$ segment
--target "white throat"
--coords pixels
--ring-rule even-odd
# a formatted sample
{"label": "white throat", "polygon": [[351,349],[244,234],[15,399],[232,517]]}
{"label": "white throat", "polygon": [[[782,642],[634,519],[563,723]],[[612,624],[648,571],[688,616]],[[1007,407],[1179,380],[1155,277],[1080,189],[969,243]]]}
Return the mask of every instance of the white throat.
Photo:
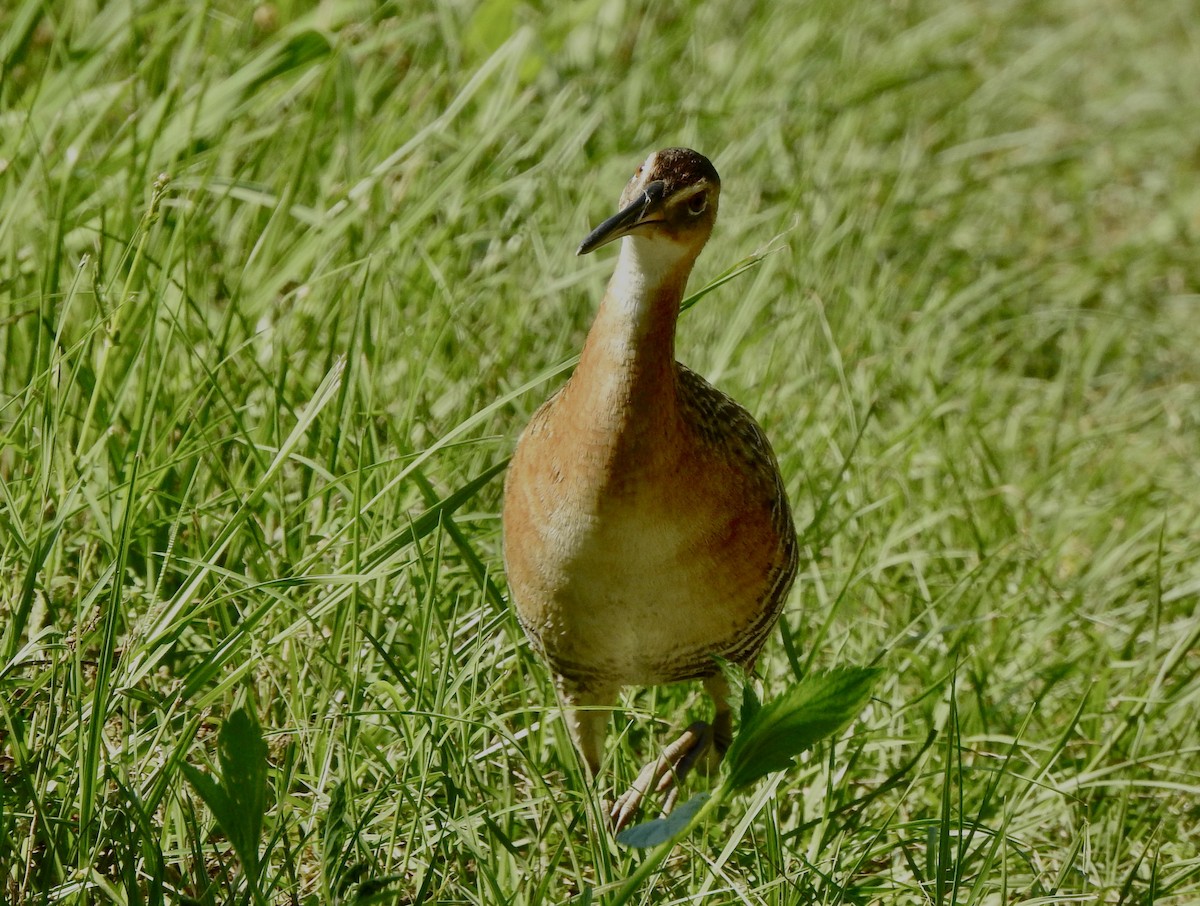
{"label": "white throat", "polygon": [[645,315],[650,300],[654,297],[657,290],[677,268],[685,252],[685,248],[665,238],[650,239],[642,236],[628,235],[622,238],[620,251],[615,270],[609,284],[609,292],[611,299],[626,316],[637,322]]}

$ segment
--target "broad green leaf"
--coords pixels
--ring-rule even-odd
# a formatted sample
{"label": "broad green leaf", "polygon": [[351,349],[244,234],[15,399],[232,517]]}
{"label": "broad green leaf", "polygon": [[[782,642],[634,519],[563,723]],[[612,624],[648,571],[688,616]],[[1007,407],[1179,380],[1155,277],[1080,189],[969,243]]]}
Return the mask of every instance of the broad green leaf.
{"label": "broad green leaf", "polygon": [[726,755],[724,768],[730,791],[745,788],[769,773],[790,768],[795,757],[819,741],[836,733],[849,723],[865,706],[880,670],[874,668],[842,668],[825,673],[809,675],[782,695],[763,706],[742,727]]}
{"label": "broad green leaf", "polygon": [[222,785],[233,811],[232,820],[223,828],[248,872],[256,877],[259,858],[258,853],[265,810],[268,761],[267,750],[256,716],[245,706],[234,711],[223,724],[218,737],[218,754],[222,772]]}
{"label": "broad green leaf", "polygon": [[700,792],[692,796],[687,802],[673,810],[668,816],[635,825],[624,830],[616,836],[616,841],[621,844],[636,848],[649,848],[668,841],[685,830],[694,817],[709,799],[710,793]]}
{"label": "broad green leaf", "polygon": [[222,824],[222,817],[231,815],[232,809],[224,790],[213,777],[187,762],[182,762],[180,766],[185,776],[200,798],[217,819],[218,824]]}
{"label": "broad green leaf", "polygon": [[181,765],[184,774],[213,815],[219,827],[230,842],[256,891],[259,871],[259,847],[266,800],[267,750],[257,719],[246,707],[235,710],[223,724],[218,737],[218,757],[222,774],[220,782],[187,762]]}

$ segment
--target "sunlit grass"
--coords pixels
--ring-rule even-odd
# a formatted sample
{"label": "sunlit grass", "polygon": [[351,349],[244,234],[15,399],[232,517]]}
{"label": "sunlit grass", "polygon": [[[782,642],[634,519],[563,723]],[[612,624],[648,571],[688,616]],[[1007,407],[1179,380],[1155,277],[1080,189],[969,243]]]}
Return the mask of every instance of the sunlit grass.
{"label": "sunlit grass", "polygon": [[[840,739],[730,802],[637,893],[641,903],[1194,902],[1200,895],[1200,615],[1200,258],[1200,10],[1189,0],[1134,6],[1111,2],[711,4],[672,8],[600,0],[543,11],[510,1],[396,4],[49,4],[23,0],[0,13],[0,900],[19,902],[605,902],[646,857],[613,843],[555,712],[552,686],[507,610],[499,550],[499,475],[524,420],[560,381],[579,347],[612,260],[574,258],[574,248],[648,150],[683,143],[709,154],[723,174],[722,218],[692,290],[757,252],[775,250],[686,312],[679,356],[751,407],[774,439],[807,552],[781,631],[758,665],[767,698],[813,669],[874,662],[885,669],[871,703]],[[242,705],[257,714],[267,746],[266,804],[255,885],[183,765],[219,778],[221,724]],[[604,796],[700,704],[695,688],[631,690],[610,736]]]}

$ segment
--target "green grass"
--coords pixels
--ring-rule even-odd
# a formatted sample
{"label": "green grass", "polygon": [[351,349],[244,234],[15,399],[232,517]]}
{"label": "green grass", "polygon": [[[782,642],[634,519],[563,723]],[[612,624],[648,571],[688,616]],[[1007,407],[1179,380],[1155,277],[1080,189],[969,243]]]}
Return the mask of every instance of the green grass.
{"label": "green grass", "polygon": [[[1192,0],[711,2],[706,4],[446,2],[247,5],[13,0],[0,17],[0,900],[11,903],[606,903],[648,856],[614,844],[568,744],[548,678],[506,608],[499,533],[500,471],[520,429],[578,350],[613,259],[575,259],[573,249],[650,149],[686,143],[711,156],[724,177],[721,219],[692,289],[768,245],[760,264],[707,296],[681,320],[680,357],[746,403],[774,439],[806,547],[800,580],[759,669],[768,698],[812,669],[874,662],[885,669],[870,705],[843,735],[731,803],[676,850],[631,902],[763,904],[1196,903],[1200,894],[1200,7]],[[268,748],[258,866],[247,871],[192,776],[225,777],[222,723],[242,706],[258,718]],[[613,722],[602,794],[633,776],[641,758],[703,706],[694,687],[631,691]]]}

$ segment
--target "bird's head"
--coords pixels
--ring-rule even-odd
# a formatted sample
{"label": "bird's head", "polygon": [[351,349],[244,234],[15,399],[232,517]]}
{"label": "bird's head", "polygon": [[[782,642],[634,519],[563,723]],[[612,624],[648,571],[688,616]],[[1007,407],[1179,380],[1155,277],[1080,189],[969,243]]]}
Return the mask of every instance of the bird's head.
{"label": "bird's head", "polygon": [[680,252],[697,254],[711,234],[717,213],[720,187],[720,179],[714,166],[706,157],[690,149],[670,148],[652,153],[638,168],[622,193],[618,212],[594,229],[580,245],[577,254],[587,254],[614,240],[627,235],[642,237],[655,243],[666,242],[680,247]]}

